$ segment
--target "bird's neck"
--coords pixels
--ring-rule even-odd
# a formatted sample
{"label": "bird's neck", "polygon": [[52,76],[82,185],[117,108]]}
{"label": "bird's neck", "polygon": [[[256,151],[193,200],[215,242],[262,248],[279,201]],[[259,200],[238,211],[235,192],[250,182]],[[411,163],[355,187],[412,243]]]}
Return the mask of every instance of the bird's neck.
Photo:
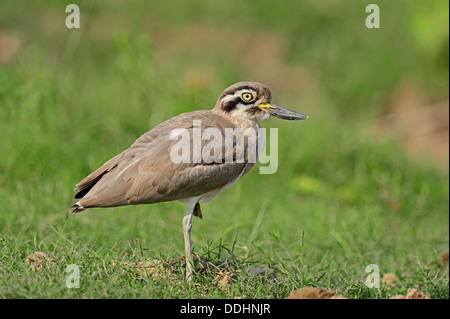
{"label": "bird's neck", "polygon": [[233,124],[233,127],[238,127],[244,129],[251,127],[257,128],[261,127],[260,123],[255,119],[251,118],[244,118],[237,115],[232,112],[228,113],[221,110],[222,109],[215,108],[210,111],[213,113],[224,118],[227,121]]}

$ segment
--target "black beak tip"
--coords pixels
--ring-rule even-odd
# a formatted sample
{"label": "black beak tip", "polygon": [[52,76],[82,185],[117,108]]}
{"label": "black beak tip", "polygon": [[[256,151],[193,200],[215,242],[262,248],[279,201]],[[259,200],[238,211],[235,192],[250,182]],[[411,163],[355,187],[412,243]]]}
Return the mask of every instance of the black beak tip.
{"label": "black beak tip", "polygon": [[296,120],[302,120],[307,119],[310,117],[308,116],[300,113],[298,114],[300,115],[293,119]]}

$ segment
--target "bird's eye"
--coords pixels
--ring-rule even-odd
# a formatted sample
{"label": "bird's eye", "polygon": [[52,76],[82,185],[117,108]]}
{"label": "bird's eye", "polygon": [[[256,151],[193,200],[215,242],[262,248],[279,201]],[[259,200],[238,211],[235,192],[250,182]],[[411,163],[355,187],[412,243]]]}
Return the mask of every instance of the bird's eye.
{"label": "bird's eye", "polygon": [[253,100],[254,98],[253,94],[249,92],[245,92],[243,93],[242,93],[241,97],[243,101],[248,102]]}

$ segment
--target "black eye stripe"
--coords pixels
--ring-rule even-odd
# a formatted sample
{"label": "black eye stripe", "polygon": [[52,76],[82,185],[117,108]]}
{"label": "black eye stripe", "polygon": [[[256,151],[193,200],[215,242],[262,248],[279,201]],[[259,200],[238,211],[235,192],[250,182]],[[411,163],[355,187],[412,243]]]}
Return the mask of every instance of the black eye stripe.
{"label": "black eye stripe", "polygon": [[236,106],[238,104],[242,102],[242,101],[240,97],[237,97],[237,98],[227,101],[223,104],[223,110],[228,113],[232,111]]}
{"label": "black eye stripe", "polygon": [[249,105],[254,103],[254,100],[248,102],[241,99],[241,97],[240,96],[228,101],[227,100],[224,104],[223,102],[223,110],[228,113],[235,109],[238,104],[242,104]]}

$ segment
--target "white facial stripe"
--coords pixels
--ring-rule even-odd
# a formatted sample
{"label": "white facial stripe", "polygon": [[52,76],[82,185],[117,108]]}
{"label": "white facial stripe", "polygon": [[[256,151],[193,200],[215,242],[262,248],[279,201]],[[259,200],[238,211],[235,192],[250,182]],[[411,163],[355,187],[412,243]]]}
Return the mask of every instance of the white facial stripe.
{"label": "white facial stripe", "polygon": [[226,102],[234,99],[237,97],[241,98],[242,93],[247,92],[248,92],[252,93],[255,98],[257,96],[257,92],[251,89],[243,89],[238,91],[237,90],[234,94],[230,95],[232,94],[226,95],[223,99],[222,97],[222,102]]}
{"label": "white facial stripe", "polygon": [[221,102],[223,103],[227,102],[231,100],[234,100],[236,96],[234,95],[227,95],[223,98],[222,98]]}

